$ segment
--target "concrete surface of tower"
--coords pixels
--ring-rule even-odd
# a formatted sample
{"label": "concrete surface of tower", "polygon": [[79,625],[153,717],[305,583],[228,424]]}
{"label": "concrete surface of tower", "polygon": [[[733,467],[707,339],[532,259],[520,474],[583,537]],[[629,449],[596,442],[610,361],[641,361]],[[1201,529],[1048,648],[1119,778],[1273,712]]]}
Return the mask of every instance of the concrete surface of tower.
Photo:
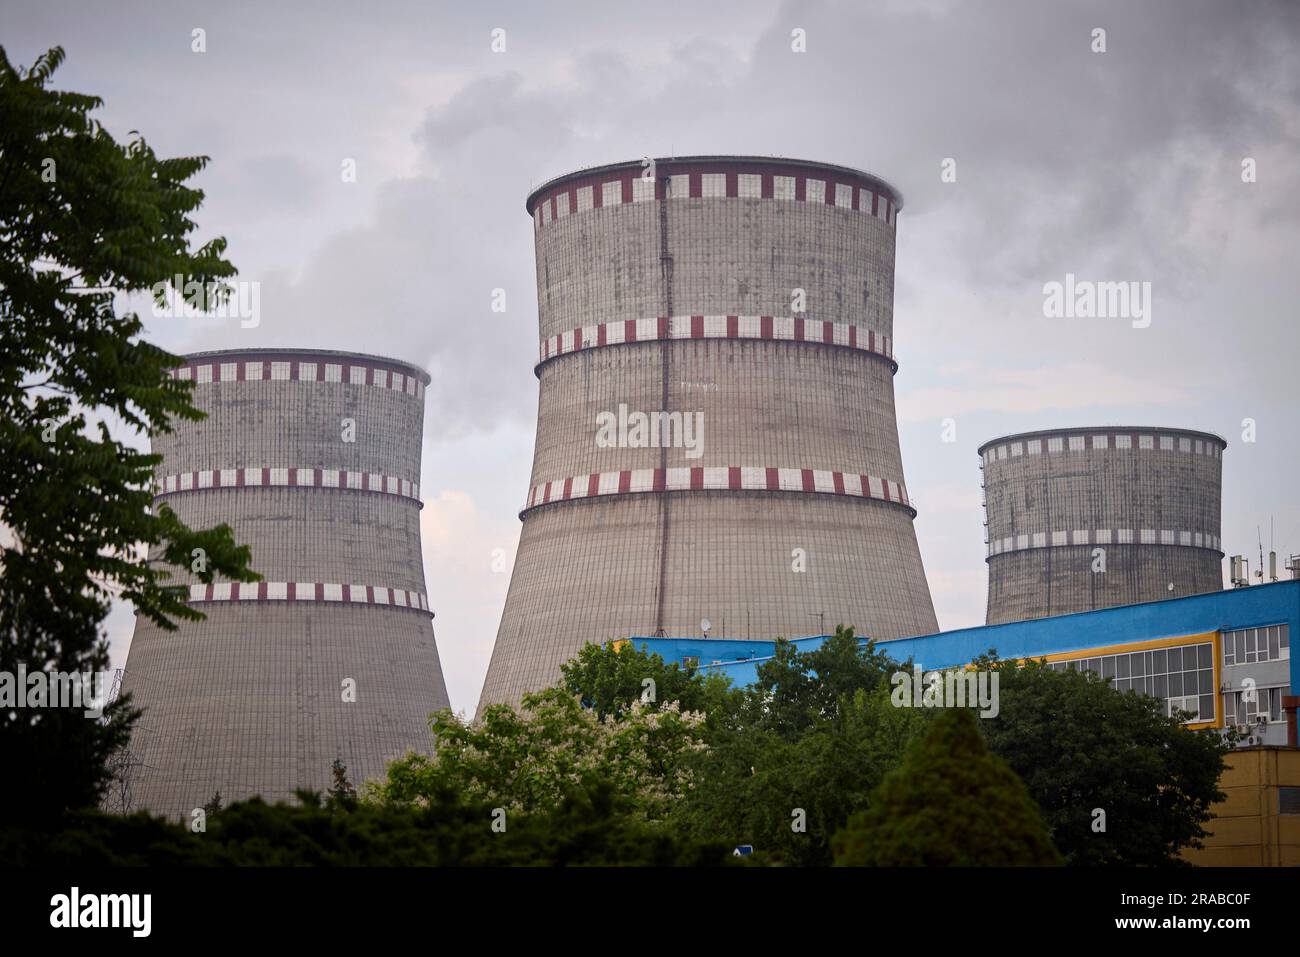
{"label": "concrete surface of tower", "polygon": [[987,525],[988,625],[1208,592],[1222,589],[1220,526],[1222,455],[1227,443],[1217,435],[1177,428],[1108,426],[1028,432],[991,440],[980,447]]}
{"label": "concrete surface of tower", "polygon": [[122,686],[144,710],[131,743],[134,804],[171,816],[188,815],[220,792],[224,802],[259,793],[268,800],[290,799],[295,788],[329,789],[333,760],[341,759],[353,784],[383,773],[386,762],[411,750],[430,751],[427,715],[448,703],[431,621],[421,558],[419,486],[426,373],[405,363],[372,356],[316,350],[281,349],[190,354],[174,375],[194,381],[193,400],[208,418],[177,424],[174,433],[157,437],[159,497],[193,528],[232,525],[236,541],[249,545],[262,582],[201,585],[189,576],[192,603],[207,616],[169,633],[138,617]]}
{"label": "concrete surface of tower", "polygon": [[854,169],[796,160],[719,156],[634,161],[575,172],[539,186],[526,200],[535,235],[540,332],[538,425],[532,474],[512,581],[479,706],[508,701],[558,680],[559,666],[585,644],[633,634],[696,635],[707,617],[715,637],[799,637],[843,622],[882,640],[937,630],[903,476],[894,404],[893,294],[896,221],[903,200],[889,183]]}

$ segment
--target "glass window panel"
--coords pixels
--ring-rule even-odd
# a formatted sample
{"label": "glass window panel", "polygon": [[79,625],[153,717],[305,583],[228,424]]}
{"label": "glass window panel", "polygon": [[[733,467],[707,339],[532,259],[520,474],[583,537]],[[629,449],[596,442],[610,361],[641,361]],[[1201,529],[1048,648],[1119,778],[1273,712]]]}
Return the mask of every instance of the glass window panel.
{"label": "glass window panel", "polygon": [[1117,655],[1116,661],[1117,669],[1116,673],[1118,678],[1128,678],[1130,674],[1131,656],[1126,654]]}
{"label": "glass window panel", "polygon": [[1208,644],[1203,644],[1198,647],[1198,662],[1200,668],[1212,668],[1213,664],[1212,655],[1212,647]]}
{"label": "glass window panel", "polygon": [[1214,716],[1214,697],[1211,693],[1199,696],[1199,712],[1202,720],[1213,720]]}
{"label": "glass window panel", "polygon": [[1279,644],[1280,636],[1280,629],[1276,628],[1270,628],[1268,638],[1268,650],[1270,660],[1280,657],[1280,648]]}
{"label": "glass window panel", "polygon": [[1167,673],[1167,651],[1162,649],[1152,651],[1152,674],[1163,674]]}
{"label": "glass window panel", "polygon": [[1183,677],[1181,672],[1173,672],[1168,677],[1168,695],[1177,697],[1183,694]]}
{"label": "glass window panel", "polygon": [[1273,688],[1269,690],[1269,716],[1271,721],[1281,721],[1281,697],[1283,688]]}
{"label": "glass window panel", "polygon": [[1153,680],[1153,693],[1156,697],[1165,698],[1168,694],[1168,677],[1165,675],[1157,675]]}
{"label": "glass window panel", "polygon": [[1124,691],[1128,690],[1130,686],[1130,679],[1126,678],[1119,678],[1114,682],[1114,686],[1117,690]]}
{"label": "glass window panel", "polygon": [[1285,648],[1289,647],[1289,624],[1283,624],[1279,626],[1280,636],[1280,647]]}
{"label": "glass window panel", "polygon": [[1245,638],[1243,632],[1239,631],[1235,633],[1235,639],[1236,661],[1239,663],[1245,661]]}
{"label": "glass window panel", "polygon": [[1135,676],[1141,676],[1146,674],[1146,657],[1145,653],[1136,653],[1132,655],[1132,674]]}
{"label": "glass window panel", "polygon": [[1171,648],[1167,650],[1167,667],[1170,672],[1182,670],[1182,648]]}
{"label": "glass window panel", "polygon": [[1115,656],[1107,656],[1101,659],[1102,663],[1102,672],[1103,677],[1113,677],[1115,674]]}

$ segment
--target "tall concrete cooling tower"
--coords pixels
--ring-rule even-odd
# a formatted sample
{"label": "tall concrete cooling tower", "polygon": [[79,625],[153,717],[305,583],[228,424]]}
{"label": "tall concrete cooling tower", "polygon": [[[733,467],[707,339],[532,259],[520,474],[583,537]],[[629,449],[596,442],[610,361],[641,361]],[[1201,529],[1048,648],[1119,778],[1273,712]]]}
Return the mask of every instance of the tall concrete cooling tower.
{"label": "tall concrete cooling tower", "polygon": [[1139,427],[1097,427],[1022,433],[992,440],[979,448],[985,497],[989,583],[986,622],[994,624],[1208,592],[1222,588],[1220,534],[1222,453],[1227,443],[1217,435],[1182,429]]}
{"label": "tall concrete cooling tower", "polygon": [[545,183],[526,200],[535,231],[540,332],[538,421],[533,469],[514,572],[480,704],[517,701],[523,692],[552,684],[582,644],[637,634],[698,635],[706,617],[715,638],[802,636],[845,622],[881,640],[931,632],[937,627],[913,527],[914,512],[905,489],[894,407],[893,295],[896,217],[903,200],[888,183],[858,170],[802,161],[722,156],[634,161],[580,171]]}
{"label": "tall concrete cooling tower", "polygon": [[326,790],[335,758],[343,760],[354,783],[383,774],[386,762],[411,750],[429,751],[428,714],[448,705],[431,620],[421,561],[419,488],[425,373],[402,362],[352,353],[287,349],[198,353],[187,357],[175,376],[194,381],[194,404],[208,414],[203,421],[178,423],[175,432],[157,439],[159,496],[193,529],[229,523],[238,542],[249,545],[261,583],[190,584],[190,601],[207,616],[169,633],[138,617],[122,686],[146,711],[137,723],[129,757],[132,804],[175,817],[203,805],[219,790],[224,802],[259,793],[269,801],[290,798],[297,787]]}

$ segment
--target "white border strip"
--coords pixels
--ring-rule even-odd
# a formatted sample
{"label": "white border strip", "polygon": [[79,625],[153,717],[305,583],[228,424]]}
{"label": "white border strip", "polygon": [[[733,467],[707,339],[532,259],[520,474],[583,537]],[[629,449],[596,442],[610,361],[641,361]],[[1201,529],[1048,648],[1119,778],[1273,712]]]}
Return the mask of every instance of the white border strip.
{"label": "white border strip", "polygon": [[382,605],[417,610],[432,614],[425,594],[414,591],[376,586],[310,582],[220,582],[206,585],[200,584],[190,585],[189,603],[218,602],[283,601],[292,602],[336,602],[356,604]]}
{"label": "white border strip", "polygon": [[171,370],[172,378],[203,384],[247,381],[291,381],[365,385],[405,393],[423,402],[425,395],[425,385],[417,376],[382,367],[353,362],[332,362],[317,360],[286,359],[282,360],[264,360],[202,361],[190,362]]}
{"label": "white border strip", "polygon": [[595,324],[572,329],[543,340],[539,349],[540,362],[562,355],[591,348],[635,342],[689,339],[711,339],[801,341],[845,347],[884,356],[897,368],[891,338],[854,324],[815,320],[802,317],[719,315],[684,315],[671,317],[651,317]]}
{"label": "white border strip", "polygon": [[1101,529],[1042,532],[994,538],[987,543],[987,556],[1051,547],[1076,546],[1097,546],[1158,545],[1202,548],[1221,551],[1221,540],[1217,534],[1179,530],[1133,529]]}
{"label": "white border strip", "polygon": [[985,466],[1017,457],[1068,452],[1099,451],[1175,451],[1186,454],[1205,455],[1221,459],[1223,450],[1220,442],[1199,436],[1181,435],[1176,432],[1148,431],[1137,430],[1100,433],[1091,432],[1072,434],[1065,432],[1058,435],[1001,443],[987,448],[980,457]]}
{"label": "white border strip", "polygon": [[287,487],[330,488],[374,492],[399,496],[419,502],[419,484],[392,476],[353,470],[286,467],[251,467],[194,471],[163,476],[156,479],[155,496],[219,488]]}

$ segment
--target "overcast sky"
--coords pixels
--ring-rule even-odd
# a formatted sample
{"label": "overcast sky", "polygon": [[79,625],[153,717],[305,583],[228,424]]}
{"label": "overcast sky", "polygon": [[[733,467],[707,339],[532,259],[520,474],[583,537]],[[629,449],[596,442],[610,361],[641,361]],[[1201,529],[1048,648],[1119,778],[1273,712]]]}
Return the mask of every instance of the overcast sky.
{"label": "overcast sky", "polygon": [[[304,346],[385,353],[430,371],[424,444],[422,528],[428,589],[452,706],[473,712],[505,598],[529,476],[535,423],[537,330],[532,230],[523,202],[533,184],[578,167],[650,156],[748,152],[827,161],[874,171],[901,189],[895,311],[896,385],[907,485],[920,510],[916,528],[941,628],[982,623],[986,588],[977,445],[1004,432],[1085,424],[1170,424],[1224,435],[1224,550],[1257,555],[1256,527],[1283,553],[1300,550],[1297,359],[1300,349],[1300,2],[1115,2],[652,3],[111,3],[5,0],[0,42],[19,65],[57,44],[69,54],[55,85],[104,97],[103,123],[121,138],[139,129],[161,155],[208,154],[201,239],[224,234],[242,279],[261,282],[261,324],[151,318],[149,336],[169,350]],[[1043,285],[1069,274],[1091,280],[1151,282],[1151,321],[1045,318]],[[109,620],[116,666],[124,663],[134,619],[126,608]],[[507,312],[491,312],[492,289],[507,290]],[[956,420],[957,442],[941,441],[945,418]],[[205,30],[206,53],[192,52],[194,29]],[[806,31],[806,52],[792,51],[793,30]],[[941,181],[946,158],[955,160],[956,182]],[[1255,420],[1256,442],[1242,442],[1246,418]],[[1105,29],[1105,52],[1093,52],[1095,28]],[[505,52],[491,50],[495,28],[504,30]],[[1254,159],[1255,182],[1243,182],[1244,159]],[[503,571],[492,571],[495,548],[507,555]],[[340,175],[350,158],[357,181]]]}

